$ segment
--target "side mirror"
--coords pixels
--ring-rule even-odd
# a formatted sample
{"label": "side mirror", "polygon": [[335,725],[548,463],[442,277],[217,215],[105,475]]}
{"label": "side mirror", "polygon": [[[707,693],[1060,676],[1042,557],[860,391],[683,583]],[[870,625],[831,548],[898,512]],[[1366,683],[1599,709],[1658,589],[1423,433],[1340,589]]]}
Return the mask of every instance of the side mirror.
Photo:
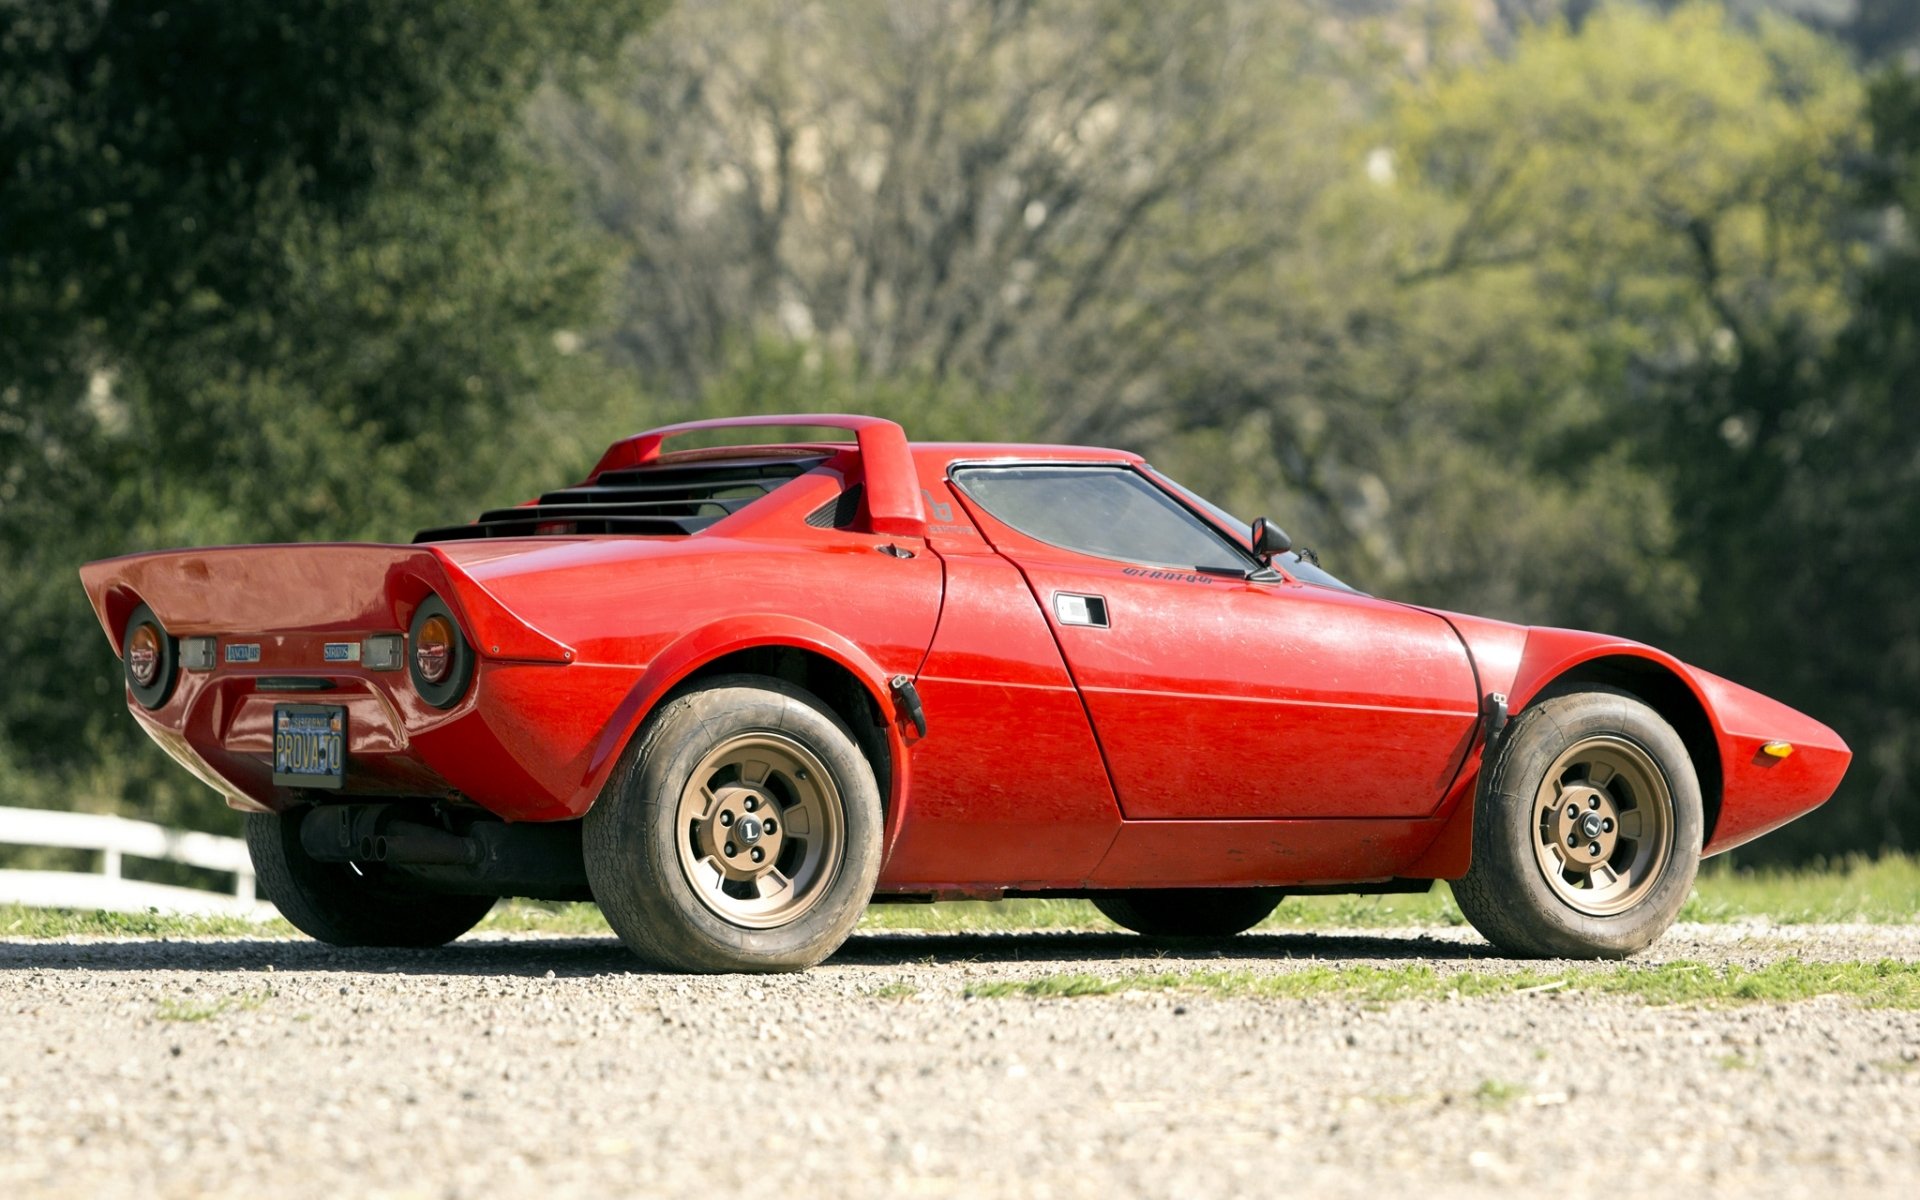
{"label": "side mirror", "polygon": [[1253,520],[1251,527],[1251,543],[1254,554],[1264,562],[1273,556],[1290,550],[1293,545],[1288,534],[1264,516]]}

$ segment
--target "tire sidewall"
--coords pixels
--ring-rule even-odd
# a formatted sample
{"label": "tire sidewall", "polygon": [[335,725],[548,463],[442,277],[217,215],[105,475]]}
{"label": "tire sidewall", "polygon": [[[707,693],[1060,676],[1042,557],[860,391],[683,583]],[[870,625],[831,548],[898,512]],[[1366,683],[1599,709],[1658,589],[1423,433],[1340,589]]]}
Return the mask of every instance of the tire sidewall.
{"label": "tire sidewall", "polygon": [[[1670,726],[1642,702],[1624,694],[1608,691],[1586,691],[1554,697],[1521,715],[1504,743],[1476,825],[1476,864],[1497,871],[1519,916],[1538,933],[1541,952],[1570,957],[1623,956],[1644,948],[1669,927],[1692,890],[1703,839],[1703,807],[1698,780],[1683,742]],[[1604,917],[1572,909],[1555,891],[1540,869],[1535,849],[1534,807],[1537,791],[1551,765],[1573,744],[1598,734],[1621,738],[1647,753],[1667,783],[1673,806],[1673,834],[1667,859],[1651,891],[1628,910]]]}
{"label": "tire sidewall", "polygon": [[[709,971],[797,970],[822,960],[846,939],[870,900],[878,876],[883,816],[873,770],[847,727],[809,692],[770,678],[728,676],[667,702],[649,725],[606,797],[587,814],[586,831],[588,879],[617,933],[645,955],[675,968]],[[845,842],[838,867],[819,900],[793,922],[756,930],[731,923],[702,902],[679,857],[679,804],[682,791],[703,758],[720,742],[748,733],[773,733],[797,740],[829,770],[839,792]]]}

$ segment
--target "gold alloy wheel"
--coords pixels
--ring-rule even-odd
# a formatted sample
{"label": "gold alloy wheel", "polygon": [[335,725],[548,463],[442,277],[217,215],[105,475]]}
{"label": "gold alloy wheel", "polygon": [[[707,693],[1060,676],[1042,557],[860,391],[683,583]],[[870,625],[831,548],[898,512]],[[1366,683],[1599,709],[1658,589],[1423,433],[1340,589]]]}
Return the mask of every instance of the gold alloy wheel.
{"label": "gold alloy wheel", "polygon": [[702,757],[682,791],[677,810],[678,849],[681,867],[703,905],[725,920],[744,928],[765,929],[786,925],[808,912],[827,891],[845,859],[844,799],[823,762],[797,740],[774,732],[751,732],[725,740]]}
{"label": "gold alloy wheel", "polygon": [[1546,773],[1534,800],[1535,852],[1539,867],[1556,896],[1575,910],[1593,916],[1612,916],[1631,908],[1650,892],[1671,858],[1675,821],[1673,798],[1665,776],[1650,754],[1637,744],[1617,736],[1599,735],[1582,739],[1561,754]]}

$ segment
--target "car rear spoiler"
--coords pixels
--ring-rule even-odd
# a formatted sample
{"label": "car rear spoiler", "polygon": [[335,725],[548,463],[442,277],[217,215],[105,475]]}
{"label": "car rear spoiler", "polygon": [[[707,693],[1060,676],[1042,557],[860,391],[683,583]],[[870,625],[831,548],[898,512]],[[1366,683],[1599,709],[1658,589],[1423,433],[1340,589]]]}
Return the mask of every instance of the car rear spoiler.
{"label": "car rear spoiler", "polygon": [[740,428],[811,427],[848,430],[854,432],[865,479],[865,502],[873,532],[891,536],[925,537],[927,524],[917,476],[906,435],[901,425],[886,419],[861,415],[811,413],[720,418],[691,421],[652,429],[613,443],[595,467],[591,477],[598,477],[602,472],[639,466],[658,460],[666,439],[694,432]]}
{"label": "car rear spoiler", "polygon": [[511,612],[437,547],[328,543],[307,543],[180,550],[126,556],[85,564],[79,572],[93,609],[118,654],[127,619],[144,602],[171,636],[407,629],[412,612],[431,591],[453,607],[481,657],[521,661],[562,663],[572,661],[575,652]]}

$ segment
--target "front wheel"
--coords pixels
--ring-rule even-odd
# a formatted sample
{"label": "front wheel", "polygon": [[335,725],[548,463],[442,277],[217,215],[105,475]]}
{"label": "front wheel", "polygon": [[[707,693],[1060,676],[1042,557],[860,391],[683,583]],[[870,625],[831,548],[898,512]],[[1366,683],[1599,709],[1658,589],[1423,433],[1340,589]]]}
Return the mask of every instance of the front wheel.
{"label": "front wheel", "polygon": [[425,892],[388,878],[387,869],[374,863],[363,866],[316,861],[306,853],[299,834],[306,807],[279,814],[251,813],[246,816],[245,837],[260,890],[296,928],[322,942],[340,946],[383,947],[431,947],[450,942],[476,925],[495,904],[495,897]]}
{"label": "front wheel", "polygon": [[812,694],[777,679],[743,675],[718,678],[667,703],[650,721],[585,819],[585,859],[592,891],[614,931],[640,956],[672,970],[730,972],[799,970],[821,961],[847,939],[871,896],[879,872],[882,814],[875,774],[844,724]]}
{"label": "front wheel", "polygon": [[1117,891],[1095,895],[1091,902],[1106,917],[1122,927],[1144,935],[1160,937],[1206,938],[1231,936],[1248,930],[1272,913],[1285,894],[1277,888],[1178,888]]}
{"label": "front wheel", "polygon": [[1474,815],[1473,858],[1466,876],[1451,886],[1462,913],[1491,942],[1509,952],[1532,957],[1619,958],[1646,948],[1672,924],[1691,890],[1702,846],[1704,810],[1696,772],[1679,736],[1652,708],[1624,692],[1596,689],[1552,697],[1521,712],[1500,744]]}

